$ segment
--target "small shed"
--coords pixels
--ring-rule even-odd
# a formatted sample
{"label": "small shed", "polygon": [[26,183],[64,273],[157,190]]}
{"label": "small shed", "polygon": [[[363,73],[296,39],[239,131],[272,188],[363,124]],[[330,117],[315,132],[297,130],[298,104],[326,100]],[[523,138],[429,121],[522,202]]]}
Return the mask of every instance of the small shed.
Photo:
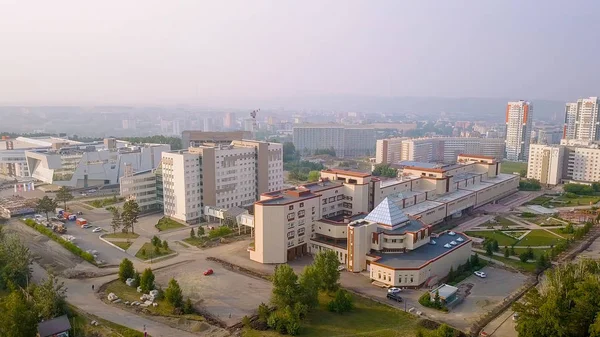
{"label": "small shed", "polygon": [[38,324],[38,333],[39,337],[69,337],[69,333],[71,329],[71,326],[67,315],[63,315],[50,320],[44,321]]}
{"label": "small shed", "polygon": [[434,299],[437,291],[438,294],[439,292],[440,299],[446,304],[450,304],[456,300],[457,298],[458,288],[456,287],[445,284],[443,284],[433,289],[428,293],[430,293],[430,297],[433,302]]}

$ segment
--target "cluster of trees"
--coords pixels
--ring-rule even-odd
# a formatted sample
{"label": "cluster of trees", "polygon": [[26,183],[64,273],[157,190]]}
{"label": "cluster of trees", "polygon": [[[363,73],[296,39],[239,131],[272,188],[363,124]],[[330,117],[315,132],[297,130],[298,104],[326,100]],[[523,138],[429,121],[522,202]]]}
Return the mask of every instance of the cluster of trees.
{"label": "cluster of trees", "polygon": [[164,296],[167,302],[171,304],[174,308],[173,313],[178,315],[183,314],[190,314],[194,313],[193,305],[189,297],[184,302],[184,297],[181,289],[178,282],[173,278],[170,279],[167,289],[164,292]]}
{"label": "cluster of trees", "polygon": [[483,264],[479,258],[478,254],[476,253],[470,257],[465,263],[458,266],[456,270],[452,267],[450,269],[446,278],[446,283],[455,283],[465,278],[470,275],[474,271],[483,267]]}
{"label": "cluster of trees", "polygon": [[444,303],[441,299],[439,293],[439,291],[436,291],[435,295],[433,300],[432,300],[429,292],[425,292],[424,294],[420,296],[419,300],[418,300],[420,304],[426,307],[427,307],[439,310],[446,311],[448,310]]}
{"label": "cluster of trees", "polygon": [[493,253],[499,251],[499,245],[497,240],[495,239],[491,239],[493,240],[488,240],[485,242],[485,246],[484,246],[486,251],[486,255],[491,256],[493,256]]}
{"label": "cluster of trees", "polygon": [[300,159],[300,155],[296,150],[294,144],[291,142],[284,142],[282,146],[283,148],[283,161],[284,163],[293,162],[298,162]]}
{"label": "cluster of trees", "polygon": [[298,335],[300,328],[301,320],[306,317],[307,313],[319,305],[319,290],[334,296],[327,306],[330,311],[340,313],[346,312],[352,309],[353,305],[352,296],[340,287],[339,283],[340,273],[338,269],[339,263],[337,256],[333,250],[317,254],[313,263],[305,268],[299,277],[289,265],[281,265],[276,267],[273,277],[273,288],[271,302],[274,306],[274,310],[269,309],[264,303],[259,306],[259,318],[255,327],[259,329],[270,328],[283,334]]}
{"label": "cluster of trees", "polygon": [[394,168],[390,167],[390,165],[388,164],[380,164],[375,166],[375,168],[372,173],[373,176],[380,176],[393,178],[397,177],[398,173],[398,170]]}
{"label": "cluster of trees", "polygon": [[49,220],[49,215],[50,213],[54,213],[58,205],[57,201],[47,196],[44,196],[44,197],[38,200],[35,209],[36,207],[36,212],[45,214],[47,218],[48,222]]}
{"label": "cluster of trees", "polygon": [[204,236],[205,232],[205,230],[203,226],[199,226],[198,228],[197,226],[197,231],[194,231],[194,228],[191,228],[190,232],[190,236],[191,238],[195,238],[196,236],[200,237]]}
{"label": "cluster of trees", "polygon": [[574,195],[594,195],[599,192],[600,192],[600,183],[596,182],[591,185],[592,186],[588,185],[572,183],[566,184],[563,186],[563,190],[567,193],[571,193]]}
{"label": "cluster of trees", "polygon": [[38,285],[29,282],[32,273],[31,269],[32,257],[28,248],[20,242],[16,236],[5,235],[0,226],[0,293],[7,294],[0,298],[0,336],[15,337],[34,337],[37,333],[37,323],[43,320],[51,319],[68,313],[68,308],[65,300],[66,296],[66,289],[63,283],[59,282],[55,276],[51,275]]}
{"label": "cluster of trees", "polygon": [[168,144],[171,146],[171,150],[177,150],[182,149],[182,139],[178,137],[170,137],[159,135],[143,137],[137,137],[119,138],[132,143],[147,143],[164,144]]}
{"label": "cluster of trees", "polygon": [[124,233],[128,233],[131,229],[131,233],[134,233],[134,225],[138,222],[138,218],[140,213],[139,204],[134,200],[129,200],[124,203],[122,212],[118,207],[113,207],[110,209],[112,214],[111,226],[115,234],[119,229]]}
{"label": "cluster of trees", "polygon": [[151,240],[152,245],[155,247],[155,251],[158,250],[159,252],[160,248],[167,250],[169,249],[168,243],[166,239],[162,241],[157,236],[153,236]]}
{"label": "cluster of trees", "polygon": [[[134,267],[132,262],[128,259],[124,258],[119,266],[119,273],[118,271],[119,280],[124,283],[131,278],[135,280],[132,284],[133,287],[140,287],[143,293],[148,293],[152,290],[156,289],[155,282],[155,276],[151,268],[146,268],[141,275]],[[160,294],[159,298],[162,297],[162,289],[158,289]]]}
{"label": "cluster of trees", "polygon": [[522,301],[516,301],[512,308],[518,315],[516,329],[520,337],[543,337],[566,336],[600,337],[600,262],[592,260],[584,260],[574,264],[567,264],[561,265],[547,272],[539,287],[534,287],[526,293]]}
{"label": "cluster of trees", "polygon": [[336,157],[336,153],[334,148],[330,148],[328,149],[318,149],[314,151],[314,155],[329,155],[333,157]]}
{"label": "cluster of trees", "polygon": [[309,180],[314,181],[318,180],[320,176],[320,171],[325,168],[323,164],[319,163],[315,163],[307,161],[299,161],[301,162],[290,163],[284,164],[284,170],[289,171],[289,178],[294,180],[305,181]]}
{"label": "cluster of trees", "polygon": [[519,189],[525,191],[537,191],[541,189],[541,185],[539,181],[535,179],[524,179],[519,182]]}

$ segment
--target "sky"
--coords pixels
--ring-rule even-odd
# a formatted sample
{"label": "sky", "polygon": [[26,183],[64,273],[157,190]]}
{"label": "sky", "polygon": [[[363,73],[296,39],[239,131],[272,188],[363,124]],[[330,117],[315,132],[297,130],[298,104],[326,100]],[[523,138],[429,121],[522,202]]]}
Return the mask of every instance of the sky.
{"label": "sky", "polygon": [[374,0],[369,1],[285,0],[200,1],[128,0],[83,1],[79,0],[0,0],[0,104],[179,104],[223,104],[230,100],[339,95],[372,96],[469,97],[510,97],[516,99],[576,100],[581,97],[600,96],[600,1],[513,0],[491,1],[471,0],[434,1]]}

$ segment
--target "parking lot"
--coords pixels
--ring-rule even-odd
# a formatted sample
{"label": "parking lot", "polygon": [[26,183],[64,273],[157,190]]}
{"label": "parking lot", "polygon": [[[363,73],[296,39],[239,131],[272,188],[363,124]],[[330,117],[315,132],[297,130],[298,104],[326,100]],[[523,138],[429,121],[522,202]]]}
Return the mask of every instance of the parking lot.
{"label": "parking lot", "polygon": [[518,289],[525,283],[527,276],[523,274],[488,266],[482,269],[488,276],[483,279],[472,275],[457,285],[459,289],[467,294],[463,302],[452,309],[449,314],[422,306],[418,303],[418,299],[425,290],[404,289],[401,294],[404,301],[397,303],[386,298],[387,293],[386,289],[373,286],[369,281],[368,276],[346,272],[342,273],[341,281],[344,286],[361,293],[381,300],[397,307],[402,310],[414,307],[416,311],[421,311],[427,316],[439,321],[447,323],[457,328],[466,330],[474,323],[477,318],[502,302],[505,298]]}
{"label": "parking lot", "polygon": [[[185,298],[190,297],[196,308],[206,311],[215,317],[225,322],[229,326],[240,322],[245,315],[249,316],[255,313],[259,305],[263,302],[267,303],[270,298],[272,287],[271,283],[261,279],[251,277],[244,274],[234,272],[224,268],[221,264],[203,259],[155,271],[156,282],[165,289],[170,279],[174,278],[179,282]],[[214,275],[204,276],[203,272],[209,268],[213,269]]]}

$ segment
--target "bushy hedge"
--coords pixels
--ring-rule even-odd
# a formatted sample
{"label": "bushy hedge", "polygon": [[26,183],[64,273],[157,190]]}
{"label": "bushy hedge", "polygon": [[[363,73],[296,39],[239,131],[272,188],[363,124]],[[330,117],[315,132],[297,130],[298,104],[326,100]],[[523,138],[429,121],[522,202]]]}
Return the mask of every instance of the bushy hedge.
{"label": "bushy hedge", "polygon": [[209,238],[212,239],[220,237],[222,237],[231,233],[232,233],[232,229],[226,226],[221,226],[209,231]]}
{"label": "bushy hedge", "polygon": [[97,264],[92,254],[84,251],[81,248],[57,235],[57,234],[50,229],[44,226],[37,223],[31,219],[27,219],[23,222],[30,227],[45,235],[54,241],[60,244],[65,248],[74,254],[79,256],[85,260],[95,265]]}

